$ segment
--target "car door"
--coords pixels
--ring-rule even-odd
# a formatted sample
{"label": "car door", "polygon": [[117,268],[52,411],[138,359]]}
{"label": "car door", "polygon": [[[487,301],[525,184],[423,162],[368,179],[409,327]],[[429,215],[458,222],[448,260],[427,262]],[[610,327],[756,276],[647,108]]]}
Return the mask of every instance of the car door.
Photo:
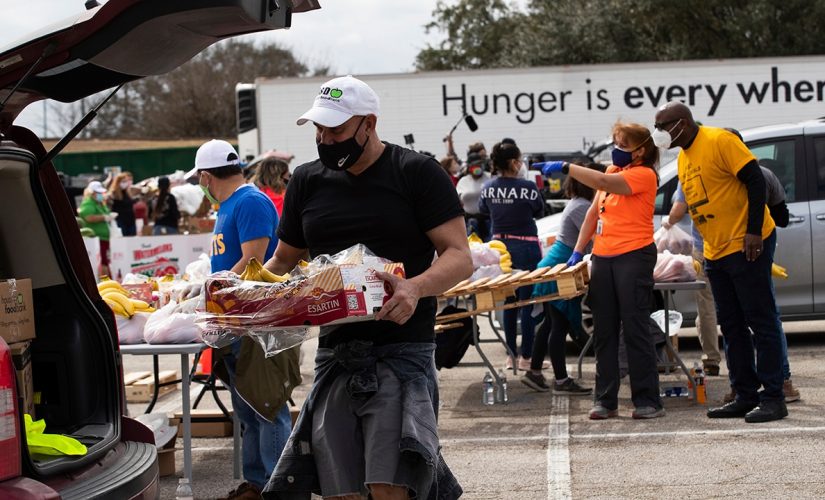
{"label": "car door", "polygon": [[790,224],[785,228],[777,228],[777,245],[774,262],[787,269],[788,279],[774,279],[777,303],[783,316],[813,314],[813,272],[814,262],[811,232],[812,227],[811,214],[808,198],[804,143],[801,135],[779,137],[748,142],[748,146],[759,161],[760,165],[769,169],[778,177],[785,190],[787,203],[790,214]]}
{"label": "car door", "polygon": [[[807,149],[810,153],[812,169],[810,169],[813,179],[808,183],[811,196],[809,204],[810,208],[810,223],[812,234],[812,248],[817,249],[813,254],[813,263],[812,272],[814,313],[825,313],[825,254],[822,250],[825,246],[825,130],[819,130],[817,135],[806,136]],[[825,124],[820,124],[820,129],[825,129]]]}

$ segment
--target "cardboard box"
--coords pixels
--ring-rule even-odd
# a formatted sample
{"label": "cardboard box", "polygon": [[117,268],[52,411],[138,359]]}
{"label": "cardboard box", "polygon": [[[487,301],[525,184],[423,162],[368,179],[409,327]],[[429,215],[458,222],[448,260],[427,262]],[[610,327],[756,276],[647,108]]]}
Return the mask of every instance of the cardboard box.
{"label": "cardboard box", "polygon": [[34,418],[34,394],[31,355],[31,341],[10,344],[11,355],[15,366],[19,397],[23,399],[23,411]]}
{"label": "cardboard box", "polygon": [[0,336],[9,344],[25,341],[35,338],[35,330],[32,291],[32,284],[30,279],[11,279],[0,283]]}
{"label": "cardboard box", "polygon": [[[146,371],[144,372],[134,372],[124,375],[124,386],[127,403],[141,403],[150,402],[154,393],[154,377],[150,372]],[[158,377],[160,383],[170,382],[178,379],[177,372],[173,370],[165,370],[159,372]],[[158,392],[158,398],[177,389],[177,384],[172,384],[168,385],[160,385]]]}
{"label": "cardboard box", "polygon": [[[225,415],[218,409],[193,409],[191,412],[191,431],[192,437],[229,437],[233,436],[233,422],[231,418],[227,419]],[[170,420],[170,425],[178,427],[178,436],[182,437],[183,433],[182,418],[182,412],[178,411],[174,413],[174,418]],[[230,416],[233,414],[230,410]]]}
{"label": "cardboard box", "polygon": [[177,450],[175,447],[177,436],[176,434],[171,440],[162,447],[157,450],[158,456],[159,476],[162,477],[174,475],[176,472],[175,453]]}

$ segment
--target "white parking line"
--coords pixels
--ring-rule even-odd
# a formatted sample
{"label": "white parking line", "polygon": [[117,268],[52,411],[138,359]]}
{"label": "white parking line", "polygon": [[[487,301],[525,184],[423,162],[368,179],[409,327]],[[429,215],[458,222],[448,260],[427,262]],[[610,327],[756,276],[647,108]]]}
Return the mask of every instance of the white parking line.
{"label": "white parking line", "polygon": [[[661,432],[615,433],[568,434],[568,440],[614,439],[637,438],[656,438],[678,436],[725,435],[802,433],[825,433],[825,427],[819,427],[797,427],[763,428],[732,429],[716,430],[675,431]],[[440,443],[445,445],[454,444],[487,443],[504,443],[511,442],[515,444],[526,441],[544,441],[548,440],[548,435],[536,435],[532,436],[494,437],[462,438],[440,438]]]}
{"label": "white parking line", "polygon": [[553,395],[552,399],[547,456],[547,474],[548,498],[557,499],[572,499],[571,486],[570,457],[568,448],[569,436],[568,398]]}
{"label": "white parking line", "polygon": [[748,428],[712,430],[679,431],[657,432],[621,433],[598,433],[574,435],[570,437],[575,440],[606,439],[626,439],[655,438],[679,436],[724,435],[767,434],[806,433],[820,433],[825,432],[825,427],[820,426],[818,427],[808,427]]}

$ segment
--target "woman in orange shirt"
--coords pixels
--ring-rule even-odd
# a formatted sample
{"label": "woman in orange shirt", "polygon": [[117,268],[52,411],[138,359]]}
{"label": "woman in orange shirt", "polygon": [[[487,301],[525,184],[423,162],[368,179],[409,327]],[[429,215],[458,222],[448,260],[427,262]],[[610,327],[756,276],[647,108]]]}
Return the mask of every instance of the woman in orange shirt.
{"label": "woman in orange shirt", "polygon": [[653,418],[664,415],[659,392],[656,352],[649,326],[650,306],[653,287],[653,271],[657,256],[653,235],[653,218],[658,179],[656,168],[660,153],[651,139],[650,131],[643,125],[618,122],[613,127],[613,163],[604,174],[582,166],[560,162],[548,162],[542,169],[546,175],[551,172],[562,171],[582,183],[598,190],[583,223],[569,266],[581,262],[583,250],[594,236],[591,278],[589,288],[589,303],[593,313],[596,362],[596,381],[593,407],[589,414],[590,419],[599,420],[617,416],[620,379],[618,354],[619,333],[622,329],[627,351],[632,401],[635,408],[631,416],[636,419]]}

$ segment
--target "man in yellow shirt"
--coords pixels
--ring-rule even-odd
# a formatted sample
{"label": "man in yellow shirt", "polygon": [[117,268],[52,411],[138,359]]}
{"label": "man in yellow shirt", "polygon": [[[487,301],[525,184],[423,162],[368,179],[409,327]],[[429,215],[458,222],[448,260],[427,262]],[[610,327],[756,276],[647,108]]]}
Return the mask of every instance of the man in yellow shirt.
{"label": "man in yellow shirt", "polygon": [[661,148],[681,147],[678,162],[678,176],[683,188],[689,212],[704,241],[705,270],[716,302],[718,319],[727,347],[727,360],[737,399],[721,407],[708,410],[708,418],[744,418],[746,422],[765,422],[784,418],[788,413],[784,402],[782,366],[781,324],[771,281],[771,270],[776,242],[775,224],[765,204],[765,181],[755,157],[735,135],[724,129],[700,126],[695,122],[688,107],[678,102],[670,102],[659,108],[655,116],[654,142]]}

